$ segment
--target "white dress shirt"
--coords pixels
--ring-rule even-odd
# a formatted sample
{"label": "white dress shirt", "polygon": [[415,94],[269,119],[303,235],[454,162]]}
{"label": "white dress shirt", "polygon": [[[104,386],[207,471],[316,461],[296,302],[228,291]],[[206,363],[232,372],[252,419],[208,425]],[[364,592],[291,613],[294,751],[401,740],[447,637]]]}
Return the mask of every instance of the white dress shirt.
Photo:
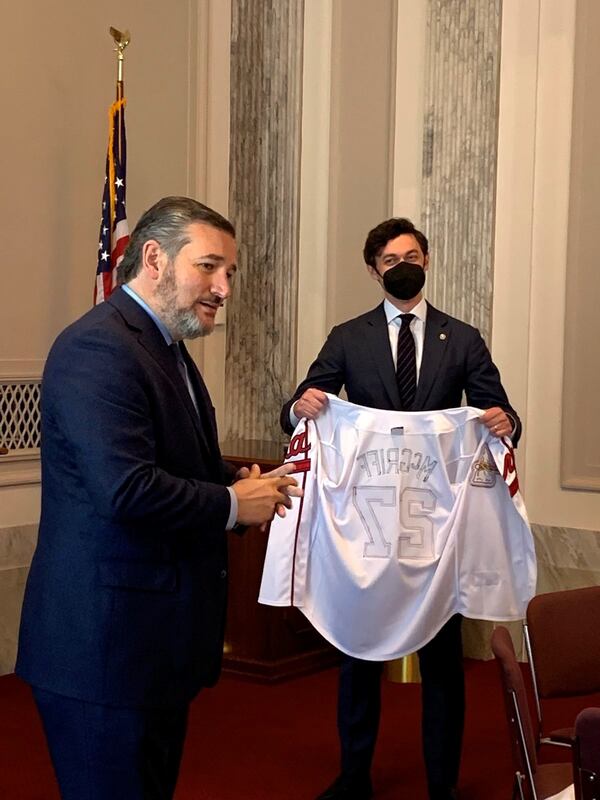
{"label": "white dress shirt", "polygon": [[[410,313],[415,315],[410,327],[415,341],[415,350],[417,377],[417,385],[419,377],[423,351],[424,335],[427,312],[427,305],[423,297]],[[388,333],[394,366],[396,364],[398,340],[401,323],[400,316],[402,312],[385,298],[383,304],[388,326]],[[295,428],[301,419],[294,413],[295,403],[291,407],[289,414],[290,423]]]}

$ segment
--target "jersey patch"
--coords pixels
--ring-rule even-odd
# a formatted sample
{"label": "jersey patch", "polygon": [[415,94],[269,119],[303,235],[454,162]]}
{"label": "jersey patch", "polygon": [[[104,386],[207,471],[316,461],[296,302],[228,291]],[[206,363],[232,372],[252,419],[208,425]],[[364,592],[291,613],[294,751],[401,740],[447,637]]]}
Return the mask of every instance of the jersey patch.
{"label": "jersey patch", "polygon": [[474,461],[472,469],[471,485],[489,488],[493,488],[496,482],[496,478],[499,473],[498,469],[486,444],[483,449],[481,457]]}

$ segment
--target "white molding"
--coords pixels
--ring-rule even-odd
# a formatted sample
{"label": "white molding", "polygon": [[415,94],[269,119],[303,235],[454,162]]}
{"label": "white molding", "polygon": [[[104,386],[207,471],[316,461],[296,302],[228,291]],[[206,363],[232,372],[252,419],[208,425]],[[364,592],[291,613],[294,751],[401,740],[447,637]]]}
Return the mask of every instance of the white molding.
{"label": "white molding", "polygon": [[188,23],[187,84],[187,140],[186,144],[187,168],[186,191],[188,196],[197,197],[199,192],[199,164],[204,160],[202,129],[202,123],[204,116],[204,97],[201,96],[200,89],[204,75],[205,49],[205,43],[201,37],[201,32],[205,30],[206,4],[205,0],[188,0]]}
{"label": "white molding", "polygon": [[577,0],[575,23],[573,117],[569,206],[565,263],[565,302],[562,378],[561,450],[560,459],[561,486],[565,489],[600,493],[600,440],[594,423],[600,386],[595,367],[599,355],[597,299],[600,292],[600,282],[595,257],[598,213],[600,204],[600,173],[596,154],[600,127],[595,80],[600,64],[597,41],[600,30],[600,7],[597,0]]}
{"label": "white molding", "polygon": [[[539,62],[540,13],[539,0],[524,3],[519,0],[504,0],[502,12],[498,126],[492,320],[491,349],[511,401],[523,420],[527,417],[530,340],[530,317],[536,150],[537,101]],[[525,423],[525,434],[519,446],[519,466],[521,483],[525,485],[528,427]]]}
{"label": "white molding", "polygon": [[[196,131],[197,153],[194,180],[194,192],[196,197],[224,215],[228,215],[229,191],[230,51],[231,43],[231,0],[194,0],[197,4],[197,23],[194,31],[198,47],[196,81]],[[224,393],[224,370],[226,343],[226,308],[220,310],[215,323],[215,330],[210,336],[189,342],[189,350],[201,370],[217,412],[219,427],[222,428],[225,404]],[[239,284],[233,291],[239,291]]]}
{"label": "white molding", "polygon": [[577,0],[504,0],[501,75],[500,123],[494,291],[493,355],[500,367],[506,388],[524,423],[525,441],[518,446],[519,472],[527,468],[524,494],[530,518],[540,525],[596,530],[600,512],[600,494],[591,487],[561,487],[560,463],[564,333],[564,305],[569,217],[572,112]]}
{"label": "white molding", "polygon": [[[186,194],[202,201],[204,192],[203,179],[204,164],[206,157],[206,139],[205,135],[206,119],[206,53],[208,5],[209,0],[187,0],[188,9],[187,98],[187,132],[186,149],[187,163]],[[185,343],[194,361],[201,367],[203,358],[203,340],[195,339]]]}
{"label": "white molding", "polygon": [[568,467],[563,466],[563,476],[561,480],[561,487],[567,490],[600,493],[600,479],[594,477],[587,474],[580,474],[573,471],[566,475]]}
{"label": "white molding", "polygon": [[326,337],[329,223],[330,139],[331,107],[331,75],[333,8],[333,0],[305,0],[304,13],[304,32],[300,185],[299,247],[298,256],[298,297],[296,369],[298,381],[302,379]]}
{"label": "white molding", "polygon": [[7,360],[0,360],[0,383],[36,382],[41,380],[42,375],[45,364],[45,359],[32,359],[26,360],[11,359]]}
{"label": "white molding", "polygon": [[0,487],[36,484],[40,484],[41,480],[41,465],[39,459],[39,450],[37,450],[37,456],[35,457],[18,454],[4,456],[0,456]]}
{"label": "white molding", "polygon": [[209,0],[207,26],[206,119],[205,135],[206,139],[205,162],[202,166],[205,171],[205,190],[207,203],[224,215],[228,215],[229,197],[230,110],[230,59],[231,37],[231,0]]}
{"label": "white molding", "polygon": [[204,202],[206,191],[207,129],[208,75],[209,40],[208,24],[210,0],[189,0],[190,8],[188,87],[188,144],[190,155],[188,162],[188,194]]}
{"label": "white molding", "polygon": [[421,215],[423,138],[425,83],[427,40],[427,21],[428,3],[411,0],[397,0],[396,24],[395,87],[393,146],[393,166],[392,211],[394,215],[409,217],[419,226]]}

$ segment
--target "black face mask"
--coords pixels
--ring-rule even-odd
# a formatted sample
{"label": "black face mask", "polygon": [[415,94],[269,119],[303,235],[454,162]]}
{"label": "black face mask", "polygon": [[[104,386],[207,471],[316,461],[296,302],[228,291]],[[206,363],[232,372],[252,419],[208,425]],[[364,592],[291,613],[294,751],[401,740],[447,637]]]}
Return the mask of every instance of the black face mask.
{"label": "black face mask", "polygon": [[423,267],[416,263],[402,261],[389,268],[383,275],[383,284],[386,291],[395,298],[402,300],[409,300],[417,296],[421,290],[425,282],[425,272]]}

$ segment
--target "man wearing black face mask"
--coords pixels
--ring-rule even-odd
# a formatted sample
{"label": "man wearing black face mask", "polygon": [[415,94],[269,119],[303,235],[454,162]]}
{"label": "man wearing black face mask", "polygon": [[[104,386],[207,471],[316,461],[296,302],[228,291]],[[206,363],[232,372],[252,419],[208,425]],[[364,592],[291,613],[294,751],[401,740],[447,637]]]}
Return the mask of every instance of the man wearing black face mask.
{"label": "man wearing black face mask", "polygon": [[[487,410],[480,419],[497,437],[510,436],[515,445],[522,430],[517,413],[510,406],[498,371],[478,330],[433,308],[421,295],[429,262],[427,238],[407,219],[395,218],[383,222],[368,233],[363,253],[371,277],[382,285],[384,302],[371,311],[334,328],[304,380],[282,410],[281,424],[290,434],[300,418],[316,419],[328,402],[325,392],[336,394],[345,386],[349,402],[380,409],[410,411],[438,410],[460,406],[464,394],[469,405]],[[454,616],[418,654],[422,679],[422,715],[423,746],[430,800],[452,800],[456,797],[464,717],[464,680],[462,660],[461,616]],[[372,797],[370,770],[378,730],[380,707],[380,682],[383,664],[342,655],[338,703],[338,726],[341,748],[341,773],[316,800],[367,800]]]}

